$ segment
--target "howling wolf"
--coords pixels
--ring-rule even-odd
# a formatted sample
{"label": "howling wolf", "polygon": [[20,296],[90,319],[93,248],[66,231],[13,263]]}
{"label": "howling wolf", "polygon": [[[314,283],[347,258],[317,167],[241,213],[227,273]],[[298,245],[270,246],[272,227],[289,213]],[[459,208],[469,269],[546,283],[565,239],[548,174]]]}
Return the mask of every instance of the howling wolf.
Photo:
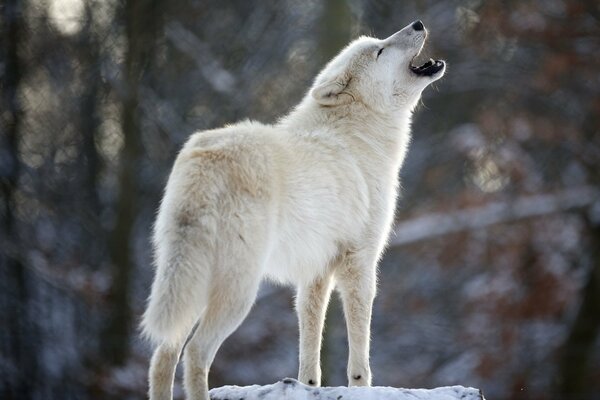
{"label": "howling wolf", "polygon": [[158,345],[150,366],[150,399],[171,400],[175,367],[185,342],[185,388],[188,399],[209,400],[207,378],[210,366],[220,345],[241,323],[252,306],[261,280],[265,277],[297,287],[296,305],[300,331],[299,380],[308,385],[321,385],[320,351],[325,312],[332,289],[337,288],[341,294],[349,339],[348,385],[370,385],[369,347],[371,310],[376,290],[376,267],[390,231],[398,190],[398,176],[410,139],[410,117],[425,87],[443,76],[446,66],[443,60],[431,60],[417,67],[413,62],[426,41],[427,31],[421,21],[416,21],[386,39],[361,37],[351,43],[326,65],[301,103],[276,124],[268,125],[248,121],[192,135],[179,154],[170,175],[155,226],[154,239],[156,268],[154,281],[142,325],[145,335]]}

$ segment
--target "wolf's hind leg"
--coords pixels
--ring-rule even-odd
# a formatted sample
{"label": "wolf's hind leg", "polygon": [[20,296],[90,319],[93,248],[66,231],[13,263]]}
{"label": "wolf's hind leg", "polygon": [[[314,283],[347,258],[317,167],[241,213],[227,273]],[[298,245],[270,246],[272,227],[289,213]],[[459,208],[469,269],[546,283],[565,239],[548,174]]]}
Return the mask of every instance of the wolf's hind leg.
{"label": "wolf's hind leg", "polygon": [[171,400],[172,396],[173,384],[176,366],[179,359],[180,346],[174,346],[164,343],[157,347],[152,357],[149,376],[149,396],[150,400]]}
{"label": "wolf's hind leg", "polygon": [[255,300],[261,278],[261,271],[264,260],[262,247],[265,245],[259,240],[250,240],[251,234],[244,234],[248,239],[244,241],[236,235],[225,235],[234,238],[230,241],[222,240],[226,243],[217,258],[221,262],[214,268],[209,287],[208,303],[199,323],[198,328],[188,343],[184,352],[184,380],[187,400],[208,400],[208,383],[207,379],[210,366],[221,344],[242,322],[251,308]]}

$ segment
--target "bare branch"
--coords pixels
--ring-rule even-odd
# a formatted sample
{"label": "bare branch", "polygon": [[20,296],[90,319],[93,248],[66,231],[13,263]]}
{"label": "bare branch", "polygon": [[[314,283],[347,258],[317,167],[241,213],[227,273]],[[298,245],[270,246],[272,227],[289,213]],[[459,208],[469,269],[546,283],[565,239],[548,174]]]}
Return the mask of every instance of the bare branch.
{"label": "bare branch", "polygon": [[185,28],[180,23],[172,22],[166,26],[165,33],[167,38],[177,49],[193,58],[207,82],[216,91],[222,93],[228,93],[232,92],[235,86],[236,82],[234,75],[224,68],[215,55],[210,51],[210,46],[203,42],[193,33]]}
{"label": "bare branch", "polygon": [[589,206],[600,199],[600,192],[597,188],[590,186],[582,186],[576,188],[568,189],[556,193],[525,196],[518,197],[511,201],[493,202],[481,207],[444,213],[433,213],[403,221],[397,224],[389,242],[390,247],[403,245],[440,236],[463,231],[483,228],[494,224],[511,222],[523,219],[572,210]]}

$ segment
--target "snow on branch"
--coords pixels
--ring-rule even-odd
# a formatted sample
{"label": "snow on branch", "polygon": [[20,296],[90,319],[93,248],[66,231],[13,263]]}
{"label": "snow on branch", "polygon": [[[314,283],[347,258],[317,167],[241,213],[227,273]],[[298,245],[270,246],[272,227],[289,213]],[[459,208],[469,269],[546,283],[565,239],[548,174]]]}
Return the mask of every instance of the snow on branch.
{"label": "snow on branch", "polygon": [[274,384],[262,386],[256,385],[243,387],[235,386],[226,386],[210,390],[210,400],[334,400],[485,400],[480,390],[472,388],[466,388],[461,386],[443,387],[432,389],[402,389],[387,387],[314,387],[305,385],[294,379],[287,378]]}
{"label": "snow on branch", "polygon": [[589,206],[600,199],[600,191],[596,188],[589,186],[583,186],[549,194],[534,195],[517,197],[511,201],[490,203],[481,207],[444,213],[434,213],[399,222],[395,227],[389,243],[390,247],[402,245],[452,233],[482,228],[499,223],[513,222],[521,219],[540,216]]}

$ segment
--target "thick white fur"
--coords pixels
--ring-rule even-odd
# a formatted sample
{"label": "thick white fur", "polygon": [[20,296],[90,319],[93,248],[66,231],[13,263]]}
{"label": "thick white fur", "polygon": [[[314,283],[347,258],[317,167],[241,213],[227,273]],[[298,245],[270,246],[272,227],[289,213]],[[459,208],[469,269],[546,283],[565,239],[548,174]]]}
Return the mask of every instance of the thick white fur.
{"label": "thick white fur", "polygon": [[443,75],[444,69],[430,77],[420,77],[409,71],[409,64],[422,48],[427,33],[408,26],[385,40],[362,37],[353,42],[331,61],[319,75],[309,93],[293,111],[274,125],[246,122],[194,134],[179,154],[168,182],[155,227],[156,275],[142,325],[145,334],[159,345],[153,357],[150,372],[150,397],[154,400],[171,400],[174,371],[184,342],[197,321],[199,325],[185,348],[185,386],[188,399],[208,399],[208,370],[221,343],[242,321],[253,303],[262,277],[297,286],[297,308],[300,330],[300,356],[299,379],[306,384],[320,385],[321,374],[319,358],[324,317],[331,290],[336,286],[342,297],[349,338],[348,380],[350,385],[370,385],[369,346],[371,309],[376,287],[376,265],[386,242],[392,221],[398,189],[398,175],[410,138],[409,126],[412,111],[426,86]]}

